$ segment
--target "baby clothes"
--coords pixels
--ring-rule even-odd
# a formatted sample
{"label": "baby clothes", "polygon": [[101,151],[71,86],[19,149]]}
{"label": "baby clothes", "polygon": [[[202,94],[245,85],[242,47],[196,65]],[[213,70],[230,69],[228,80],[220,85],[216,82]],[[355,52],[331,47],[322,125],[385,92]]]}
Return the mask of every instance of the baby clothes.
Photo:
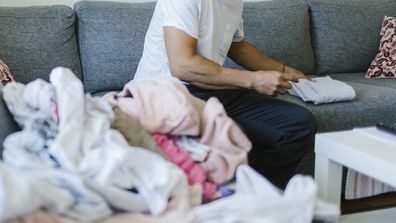
{"label": "baby clothes", "polygon": [[202,133],[200,143],[209,146],[210,152],[206,161],[202,163],[202,164],[207,171],[212,181],[217,184],[224,184],[233,178],[237,167],[242,164],[247,164],[247,154],[251,148],[251,143],[247,137],[231,118],[228,117],[224,108],[217,98],[212,97],[207,102],[203,111],[202,120]]}
{"label": "baby clothes", "polygon": [[[312,178],[299,175],[292,178],[283,193],[277,188],[273,186],[270,182],[246,165],[242,165],[237,169],[236,180],[236,193],[228,197],[220,199],[210,203],[199,206],[192,210],[195,214],[197,223],[232,222],[240,222],[249,223],[268,222],[287,223],[291,222],[302,223],[308,223],[313,221],[316,212],[321,214],[318,219],[335,220],[340,214],[339,208],[334,205],[325,205],[321,202],[317,202],[316,197],[317,187]],[[326,212],[320,211],[324,209]]]}
{"label": "baby clothes", "polygon": [[170,137],[166,135],[160,134],[154,134],[153,137],[156,142],[165,153],[171,161],[181,168],[185,173],[187,175],[188,179],[190,185],[198,184],[202,184],[203,194],[203,198],[206,202],[213,198],[217,190],[217,185],[212,183],[208,182],[207,174],[205,170],[198,164],[193,161],[186,151],[180,149],[177,145],[174,137]]}
{"label": "baby clothes", "polygon": [[84,221],[91,221],[103,218],[109,216],[112,212],[103,198],[86,188],[81,178],[67,172],[57,169],[51,169],[36,171],[19,170],[14,168],[10,168],[1,163],[0,164],[0,222],[43,208],[54,213],[61,214],[76,219]]}
{"label": "baby clothes", "polygon": [[[84,94],[81,82],[69,69],[57,68],[50,73],[50,79],[56,92],[57,108],[60,120],[50,144],[40,133],[48,127],[44,125],[25,125],[30,120],[28,116],[23,116],[26,122],[21,122],[24,126],[24,130],[10,135],[5,141],[6,152],[4,158],[6,164],[21,172],[12,174],[0,173],[0,176],[25,176],[23,180],[37,177],[42,183],[37,192],[26,195],[27,200],[38,198],[37,202],[26,202],[25,197],[21,201],[18,196],[8,198],[0,201],[9,203],[5,204],[1,203],[0,208],[15,208],[17,212],[7,211],[7,218],[15,217],[20,214],[26,214],[30,211],[49,205],[49,211],[67,216],[77,220],[88,221],[98,220],[108,216],[112,213],[111,208],[132,212],[141,212],[159,215],[167,209],[169,199],[188,194],[188,182],[183,172],[175,166],[149,150],[129,146],[123,135],[116,130],[110,128],[114,116],[111,106],[101,98],[95,98]],[[3,187],[6,192],[20,184],[27,186],[22,191],[16,190],[15,193],[22,194],[26,191],[35,190],[35,186],[24,181],[18,182],[14,184],[7,184]],[[34,114],[48,110],[46,106],[37,106],[36,110],[32,109],[34,117],[42,117]],[[16,209],[12,202],[23,202],[26,207],[22,209]],[[50,200],[41,198],[38,193],[46,194]],[[33,126],[32,131],[27,131],[29,126]],[[12,179],[4,182],[13,182]],[[52,201],[57,203],[51,206]],[[49,116],[44,112],[45,118]]]}
{"label": "baby clothes", "polygon": [[190,156],[193,160],[197,162],[201,162],[205,161],[208,155],[209,151],[209,147],[203,144],[199,143],[199,138],[194,138],[186,136],[181,136],[176,139],[176,142],[179,148],[185,150]]}
{"label": "baby clothes", "polygon": [[130,146],[139,147],[149,150],[161,156],[167,160],[166,156],[158,146],[149,133],[140,125],[138,121],[134,119],[121,110],[119,107],[115,106],[113,110],[115,117],[114,121],[111,125],[111,128],[118,130],[125,138],[128,142]]}
{"label": "baby clothes", "polygon": [[354,99],[356,95],[355,91],[352,87],[347,84],[337,80],[333,80],[331,77],[327,76],[325,77],[313,78],[314,82],[300,78],[299,82],[290,82],[293,88],[288,91],[291,95],[299,97],[305,102],[309,101],[314,103],[315,105],[335,102],[344,101],[349,101]]}
{"label": "baby clothes", "polygon": [[139,121],[142,126],[151,133],[158,133],[167,134],[175,136],[190,136],[201,137],[199,143],[210,147],[210,152],[205,162],[202,163],[203,167],[208,171],[209,177],[214,183],[219,184],[225,183],[233,178],[238,164],[247,163],[247,154],[251,148],[251,143],[233,120],[227,116],[223,106],[216,98],[212,98],[205,102],[191,95],[186,88],[179,80],[174,78],[149,81],[131,82],[126,85],[121,93],[109,93],[103,97],[112,104],[119,106],[122,110],[132,117]]}
{"label": "baby clothes", "polygon": [[204,105],[204,101],[194,97],[190,94],[185,86],[176,78],[171,79],[136,82],[131,82],[125,85],[123,91],[118,94],[113,92],[107,94],[103,97],[113,105],[117,105],[125,112],[137,120],[145,129],[151,133],[161,133],[173,135],[190,135],[197,136],[200,132],[200,113],[201,109]]}

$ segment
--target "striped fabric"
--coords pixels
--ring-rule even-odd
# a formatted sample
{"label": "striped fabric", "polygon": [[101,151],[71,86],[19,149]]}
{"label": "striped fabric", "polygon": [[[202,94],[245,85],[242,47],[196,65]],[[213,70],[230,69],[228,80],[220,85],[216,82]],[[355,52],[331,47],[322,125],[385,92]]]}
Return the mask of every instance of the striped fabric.
{"label": "striped fabric", "polygon": [[362,198],[376,195],[388,192],[395,191],[396,189],[385,184],[379,181],[360,173],[355,171],[349,168],[346,181],[345,199],[349,200]]}

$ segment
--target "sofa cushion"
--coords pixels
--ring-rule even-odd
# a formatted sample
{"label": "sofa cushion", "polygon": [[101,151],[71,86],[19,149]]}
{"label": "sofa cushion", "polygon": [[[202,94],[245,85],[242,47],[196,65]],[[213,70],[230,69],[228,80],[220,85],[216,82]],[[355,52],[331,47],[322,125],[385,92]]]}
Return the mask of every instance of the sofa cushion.
{"label": "sofa cushion", "polygon": [[391,17],[385,16],[383,24],[381,31],[381,38],[379,50],[375,58],[371,64],[366,74],[366,78],[396,78],[396,17]]}
{"label": "sofa cushion", "polygon": [[323,105],[314,105],[311,103],[305,103],[299,98],[287,95],[278,98],[298,104],[311,110],[318,122],[318,131],[321,132],[345,130],[354,128],[354,127],[374,125],[379,122],[387,123],[387,124],[392,125],[396,124],[396,118],[392,115],[396,106],[396,92],[394,88],[386,87],[381,87],[379,82],[378,85],[367,84],[354,80],[364,80],[364,72],[351,75],[340,74],[338,75],[329,75],[334,79],[341,80],[337,77],[347,77],[352,76],[356,78],[351,81],[343,79],[344,82],[352,86],[356,92],[356,97],[354,101],[350,102],[342,102]]}
{"label": "sofa cushion", "polygon": [[7,107],[6,106],[4,101],[3,100],[2,92],[0,89],[0,117],[1,121],[0,128],[0,158],[1,160],[3,149],[3,143],[6,137],[10,134],[14,132],[19,130],[19,128],[13,119],[12,115],[9,112]]}
{"label": "sofa cushion", "polygon": [[358,72],[360,73],[342,73],[332,74],[328,75],[335,79],[343,81],[357,83],[369,85],[394,89],[396,89],[396,79],[388,80],[390,79],[369,79],[365,78],[365,73],[364,73]]}
{"label": "sofa cushion", "polygon": [[78,32],[84,82],[87,91],[92,92],[111,90],[120,90],[129,81],[133,78],[135,72],[143,50],[144,41],[145,35],[155,7],[155,3],[132,3],[98,2],[82,1],[75,4],[74,6],[78,19]]}
{"label": "sofa cushion", "polygon": [[311,23],[313,39],[313,44],[316,60],[316,74],[340,73],[353,72],[366,72],[378,50],[381,26],[383,19],[385,15],[396,16],[396,1],[392,0],[352,0],[348,1],[340,0],[308,0],[311,10]]}
{"label": "sofa cushion", "polygon": [[[315,64],[311,43],[310,32],[310,24],[308,10],[308,5],[294,0],[288,1],[275,1],[253,2],[244,2],[244,8],[243,15],[245,31],[245,39],[253,44],[259,49],[269,56],[282,62],[288,65],[296,68],[308,74],[314,74]],[[225,66],[238,67],[227,59]]]}
{"label": "sofa cushion", "polygon": [[81,78],[81,69],[74,29],[75,16],[73,11],[70,7],[64,6],[33,6],[31,7],[0,7],[0,58],[8,65],[16,80],[25,83],[29,82],[37,78],[48,80],[49,71],[57,66],[63,66],[71,69]]}

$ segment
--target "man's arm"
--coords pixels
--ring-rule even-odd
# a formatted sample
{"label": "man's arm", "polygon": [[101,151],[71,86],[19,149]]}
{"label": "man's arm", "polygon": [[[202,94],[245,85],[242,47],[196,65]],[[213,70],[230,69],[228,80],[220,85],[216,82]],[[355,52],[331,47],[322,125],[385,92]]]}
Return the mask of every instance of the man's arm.
{"label": "man's arm", "polygon": [[248,42],[243,40],[239,42],[233,42],[231,46],[227,56],[231,58],[235,62],[243,67],[248,70],[254,71],[261,70],[272,70],[279,71],[293,75],[294,79],[309,79],[301,72],[297,70],[275,60],[267,56],[254,46]]}
{"label": "man's arm", "polygon": [[183,31],[173,27],[164,27],[165,42],[171,70],[172,74],[182,80],[187,81],[196,86],[212,89],[235,88],[242,88],[251,89],[263,94],[274,95],[279,93],[283,94],[292,87],[287,81],[294,80],[292,75],[272,70],[267,71],[259,70],[255,71],[239,70],[223,67],[201,56],[197,55],[196,50],[197,44],[197,40],[187,34]]}

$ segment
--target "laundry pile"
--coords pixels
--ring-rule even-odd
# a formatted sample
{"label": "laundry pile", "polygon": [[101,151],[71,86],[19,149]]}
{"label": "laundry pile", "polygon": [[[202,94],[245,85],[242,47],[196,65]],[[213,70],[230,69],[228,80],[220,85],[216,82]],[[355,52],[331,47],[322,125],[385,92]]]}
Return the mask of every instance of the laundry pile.
{"label": "laundry pile", "polygon": [[227,115],[222,105],[215,97],[205,102],[192,96],[181,82],[176,79],[127,83],[122,92],[112,92],[101,98],[84,94],[82,82],[68,69],[56,68],[50,73],[50,84],[40,79],[25,85],[16,82],[7,84],[3,89],[3,97],[11,113],[22,130],[8,136],[4,142],[3,160],[0,164],[0,222],[120,222],[137,223],[146,222],[159,223],[264,222],[311,222],[313,218],[332,220],[339,216],[339,208],[321,202],[316,198],[317,186],[310,177],[294,176],[283,193],[247,165],[247,154],[251,147],[251,143],[241,130]]}

